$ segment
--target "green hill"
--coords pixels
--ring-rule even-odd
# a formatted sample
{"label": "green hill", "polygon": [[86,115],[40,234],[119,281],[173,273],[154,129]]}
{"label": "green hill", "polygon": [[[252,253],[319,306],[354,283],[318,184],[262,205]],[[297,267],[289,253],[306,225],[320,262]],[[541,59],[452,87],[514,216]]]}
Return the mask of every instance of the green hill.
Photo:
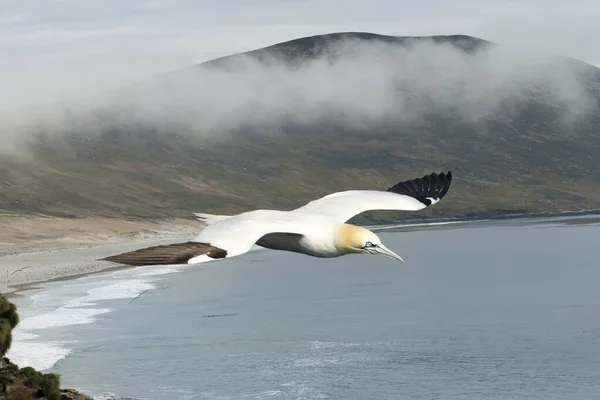
{"label": "green hill", "polygon": [[437,206],[418,215],[460,216],[520,211],[529,212],[600,209],[600,69],[566,57],[539,55],[526,49],[513,49],[468,36],[446,36],[419,38],[382,36],[364,33],[342,33],[303,38],[181,69],[87,101],[60,107],[60,121],[32,117],[30,124],[19,132],[14,152],[0,152],[0,213],[161,218],[188,215],[192,212],[234,213],[256,208],[292,208],[329,192],[354,188],[386,188],[402,179],[409,179],[435,171],[452,170],[456,179],[446,199]]}

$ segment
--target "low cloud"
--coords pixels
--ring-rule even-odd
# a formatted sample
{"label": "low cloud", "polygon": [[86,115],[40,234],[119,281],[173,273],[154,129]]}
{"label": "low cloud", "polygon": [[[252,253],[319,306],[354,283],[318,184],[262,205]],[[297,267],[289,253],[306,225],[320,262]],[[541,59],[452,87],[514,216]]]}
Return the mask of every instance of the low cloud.
{"label": "low cloud", "polygon": [[31,133],[58,135],[68,132],[89,136],[99,134],[109,125],[119,124],[125,131],[140,123],[167,132],[185,132],[192,135],[217,137],[248,126],[272,127],[285,122],[310,125],[326,119],[336,118],[351,126],[366,127],[375,122],[411,122],[435,112],[452,112],[466,119],[475,120],[495,115],[505,104],[523,96],[541,96],[544,102],[555,104],[560,109],[566,122],[585,117],[590,110],[597,110],[597,100],[590,93],[589,82],[581,70],[583,64],[564,58],[535,54],[505,46],[491,45],[473,55],[465,52],[452,45],[422,41],[406,47],[380,42],[353,40],[344,40],[319,57],[306,59],[299,63],[288,63],[276,57],[265,57],[260,60],[247,56],[236,57],[223,68],[209,67],[187,68],[154,78],[135,81],[128,87],[67,102],[59,101],[40,108],[24,108],[4,112],[1,144],[6,150],[15,139]]}

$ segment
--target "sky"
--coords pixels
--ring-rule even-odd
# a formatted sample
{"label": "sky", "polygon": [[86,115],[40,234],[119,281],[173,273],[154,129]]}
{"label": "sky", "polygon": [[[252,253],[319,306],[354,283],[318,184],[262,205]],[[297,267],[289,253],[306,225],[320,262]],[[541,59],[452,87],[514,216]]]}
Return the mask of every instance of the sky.
{"label": "sky", "polygon": [[506,0],[432,0],[428,1],[372,0],[167,0],[160,1],[112,0],[83,1],[79,0],[0,0],[0,81],[2,88],[0,95],[0,110],[6,110],[110,89],[166,71],[229,54],[245,51],[304,36],[341,31],[362,31],[393,35],[467,34],[504,44],[530,47],[538,51],[567,55],[600,66],[600,48],[596,39],[600,37],[600,3],[594,0],[532,0],[528,1]]}

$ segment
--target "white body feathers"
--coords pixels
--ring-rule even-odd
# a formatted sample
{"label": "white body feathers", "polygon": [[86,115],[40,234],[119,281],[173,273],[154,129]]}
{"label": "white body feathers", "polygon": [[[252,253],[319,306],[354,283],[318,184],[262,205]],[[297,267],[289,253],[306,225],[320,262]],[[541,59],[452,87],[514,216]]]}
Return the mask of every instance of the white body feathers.
{"label": "white body feathers", "polygon": [[323,215],[299,212],[291,212],[271,210],[256,210],[213,222],[209,225],[196,237],[192,241],[202,243],[209,243],[214,246],[228,251],[227,257],[232,257],[247,252],[256,243],[264,237],[263,244],[270,248],[278,248],[289,247],[291,251],[305,252],[315,256],[327,257],[336,255],[340,252],[335,243],[335,235],[341,224],[335,220]]}

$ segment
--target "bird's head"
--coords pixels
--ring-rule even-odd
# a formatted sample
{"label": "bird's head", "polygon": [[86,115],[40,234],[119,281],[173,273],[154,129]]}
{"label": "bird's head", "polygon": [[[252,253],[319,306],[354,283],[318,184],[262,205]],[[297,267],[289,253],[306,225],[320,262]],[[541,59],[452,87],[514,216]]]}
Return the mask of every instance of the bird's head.
{"label": "bird's head", "polygon": [[351,253],[376,254],[384,255],[403,262],[405,261],[398,255],[385,246],[376,234],[365,228],[360,227],[348,224],[343,224],[340,228],[337,238],[338,246]]}

